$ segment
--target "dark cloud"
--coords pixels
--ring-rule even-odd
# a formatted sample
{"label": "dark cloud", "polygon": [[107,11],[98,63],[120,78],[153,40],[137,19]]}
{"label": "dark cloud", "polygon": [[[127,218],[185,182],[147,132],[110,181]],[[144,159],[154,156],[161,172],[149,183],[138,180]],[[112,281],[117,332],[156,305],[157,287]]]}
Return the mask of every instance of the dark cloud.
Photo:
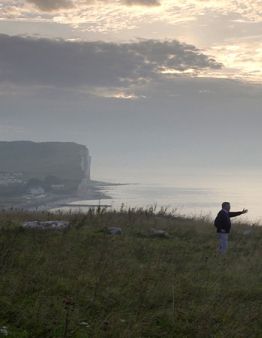
{"label": "dark cloud", "polygon": [[49,12],[61,9],[69,9],[75,7],[72,1],[70,0],[25,0],[29,3],[31,3],[33,4],[42,11]]}
{"label": "dark cloud", "polygon": [[145,6],[149,6],[149,7],[153,6],[157,6],[161,5],[160,1],[156,0],[123,0],[123,3],[129,6],[136,5]]}
{"label": "dark cloud", "polygon": [[195,46],[189,45],[175,40],[171,41],[141,40],[140,42],[132,45],[132,49],[133,49],[145,57],[145,59],[155,65],[158,70],[163,70],[167,68],[183,71],[190,69],[200,69],[209,68],[218,69],[222,67],[222,63],[217,63],[214,59],[210,58],[206,55],[202,54]]}
{"label": "dark cloud", "polygon": [[162,79],[166,76],[160,73],[166,68],[182,71],[190,69],[220,68],[222,65],[202,53],[193,46],[180,43],[175,40],[170,42],[166,41],[144,40],[137,42],[120,44],[100,42],[70,42],[63,40],[58,40],[27,38],[19,36],[11,36],[0,34],[0,69],[1,75],[0,82],[11,83],[21,85],[47,85],[51,86],[75,88],[83,86],[98,87],[128,87],[135,84],[141,84],[145,81]]}
{"label": "dark cloud", "polygon": [[[41,10],[41,11],[48,12],[56,11],[62,9],[68,9],[76,7],[73,0],[25,0],[29,3],[34,4],[37,8]],[[160,1],[156,0],[121,0],[121,4],[128,6],[137,5],[142,6],[146,6],[150,7],[154,6],[158,6],[160,5]],[[108,2],[108,0],[86,0],[85,3],[87,5],[95,3]]]}

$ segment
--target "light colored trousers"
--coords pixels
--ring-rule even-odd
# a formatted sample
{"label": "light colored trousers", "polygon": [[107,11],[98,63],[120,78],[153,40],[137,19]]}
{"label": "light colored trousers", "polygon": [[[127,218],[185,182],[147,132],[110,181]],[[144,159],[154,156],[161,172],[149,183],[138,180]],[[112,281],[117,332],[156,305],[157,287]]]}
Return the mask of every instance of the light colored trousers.
{"label": "light colored trousers", "polygon": [[219,251],[221,254],[225,254],[227,250],[228,246],[228,233],[218,233],[219,241],[220,241],[219,246]]}

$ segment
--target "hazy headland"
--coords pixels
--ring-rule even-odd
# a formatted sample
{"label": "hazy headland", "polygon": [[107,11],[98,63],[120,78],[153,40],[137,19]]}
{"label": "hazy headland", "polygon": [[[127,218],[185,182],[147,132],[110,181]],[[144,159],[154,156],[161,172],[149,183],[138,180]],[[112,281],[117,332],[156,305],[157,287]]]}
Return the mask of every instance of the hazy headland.
{"label": "hazy headland", "polygon": [[102,191],[102,187],[114,184],[92,180],[90,177],[91,163],[91,159],[88,148],[84,145],[77,144],[73,142],[45,142],[17,141],[10,142],[0,141],[0,206],[5,209],[46,210],[75,201],[82,200],[97,200],[111,198]]}

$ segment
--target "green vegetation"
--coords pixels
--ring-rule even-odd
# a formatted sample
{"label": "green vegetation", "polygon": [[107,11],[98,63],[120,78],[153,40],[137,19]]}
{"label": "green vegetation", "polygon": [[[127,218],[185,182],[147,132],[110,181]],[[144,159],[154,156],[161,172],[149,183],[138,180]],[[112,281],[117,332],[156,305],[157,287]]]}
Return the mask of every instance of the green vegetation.
{"label": "green vegetation", "polygon": [[[1,212],[0,252],[0,329],[5,325],[9,337],[45,337],[121,337],[126,338],[151,337],[262,337],[261,299],[262,285],[262,227],[253,225],[234,223],[230,236],[228,254],[222,257],[218,253],[218,242],[212,220],[207,217],[183,217],[163,209],[157,213],[154,208],[125,210],[123,207],[120,211],[91,210],[87,213],[52,214],[47,212],[39,213],[18,213]],[[70,228],[63,230],[49,230],[25,229],[21,227],[22,221],[62,219],[70,221]],[[167,231],[171,237],[154,237],[150,232],[150,227]],[[105,229],[113,226],[121,227],[124,235],[109,235]],[[249,236],[239,231],[247,229],[253,231]]]}

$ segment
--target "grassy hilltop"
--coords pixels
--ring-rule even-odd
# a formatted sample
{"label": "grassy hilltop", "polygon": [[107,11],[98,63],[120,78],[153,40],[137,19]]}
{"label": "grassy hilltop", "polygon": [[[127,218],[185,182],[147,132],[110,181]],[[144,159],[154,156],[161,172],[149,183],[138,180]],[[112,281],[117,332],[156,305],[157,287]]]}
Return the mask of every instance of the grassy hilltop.
{"label": "grassy hilltop", "polygon": [[[78,213],[59,214],[44,213],[9,213],[2,210],[0,217],[2,229],[0,235],[0,329],[8,331],[8,337],[52,338],[57,337],[119,337],[126,338],[151,337],[262,337],[262,320],[261,316],[262,296],[262,227],[235,223],[230,237],[228,254],[222,258],[218,253],[218,241],[212,221],[207,218],[192,218],[184,217],[162,210],[157,213],[152,209],[137,209],[127,210],[123,209],[119,211],[91,210],[86,214]],[[70,228],[63,230],[41,230],[20,228],[22,222],[36,219],[43,220],[61,219],[70,221]],[[155,229],[163,229],[169,233],[169,238],[154,237],[149,230],[151,226]],[[121,227],[124,235],[112,235],[107,233],[105,229],[113,226]],[[243,234],[244,228],[253,231],[250,235]]]}

